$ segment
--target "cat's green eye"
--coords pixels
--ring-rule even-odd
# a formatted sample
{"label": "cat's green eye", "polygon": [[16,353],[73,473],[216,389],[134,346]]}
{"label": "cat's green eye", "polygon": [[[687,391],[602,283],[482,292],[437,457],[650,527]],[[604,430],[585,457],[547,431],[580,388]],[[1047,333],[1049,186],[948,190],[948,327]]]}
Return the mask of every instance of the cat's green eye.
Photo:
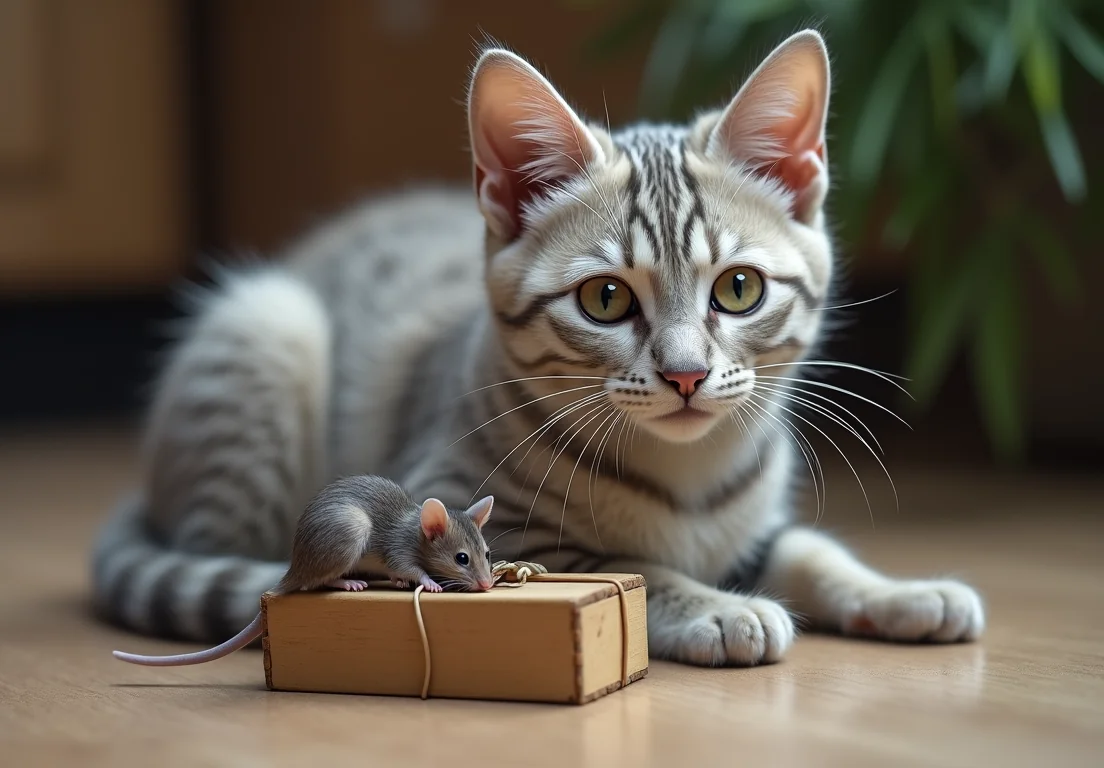
{"label": "cat's green eye", "polygon": [[590,319],[600,323],[614,323],[637,313],[636,299],[630,289],[619,279],[608,277],[599,277],[588,280],[581,285],[578,292],[580,306]]}
{"label": "cat's green eye", "polygon": [[711,305],[714,310],[731,314],[746,314],[756,309],[762,301],[764,290],[763,278],[759,272],[746,267],[735,267],[724,272],[715,282],[712,289]]}

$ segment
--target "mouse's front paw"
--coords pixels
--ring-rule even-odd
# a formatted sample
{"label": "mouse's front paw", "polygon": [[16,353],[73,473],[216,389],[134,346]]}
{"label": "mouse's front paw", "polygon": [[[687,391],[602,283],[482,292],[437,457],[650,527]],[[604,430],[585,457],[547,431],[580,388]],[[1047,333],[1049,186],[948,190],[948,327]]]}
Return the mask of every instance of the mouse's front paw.
{"label": "mouse's front paw", "polygon": [[426,591],[431,592],[438,593],[443,591],[443,588],[435,581],[427,575],[420,576],[420,583]]}
{"label": "mouse's front paw", "polygon": [[978,639],[984,628],[985,620],[982,602],[977,592],[964,584],[953,581],[896,581],[874,589],[864,596],[860,610],[844,622],[843,629],[847,634],[879,637],[888,640],[911,642],[923,641],[936,642],[961,642]]}

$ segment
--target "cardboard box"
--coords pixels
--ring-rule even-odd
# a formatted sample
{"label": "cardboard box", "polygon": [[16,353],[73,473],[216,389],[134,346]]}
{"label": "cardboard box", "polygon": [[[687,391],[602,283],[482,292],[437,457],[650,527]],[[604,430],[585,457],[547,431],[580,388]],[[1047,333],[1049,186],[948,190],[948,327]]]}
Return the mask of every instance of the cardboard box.
{"label": "cardboard box", "polygon": [[[639,575],[601,574],[621,582],[626,594],[628,642],[623,644],[622,602],[617,587],[611,583],[532,580],[519,587],[498,586],[486,593],[420,593],[421,609],[431,654],[430,698],[438,697],[584,704],[622,687],[623,650],[627,648],[628,682],[643,679],[648,670],[645,582]],[[383,586],[360,592],[308,592],[262,598],[264,664],[267,684],[270,690],[421,696],[426,667],[424,649],[416,618],[413,593]],[[549,574],[546,578],[572,578],[571,574]]]}

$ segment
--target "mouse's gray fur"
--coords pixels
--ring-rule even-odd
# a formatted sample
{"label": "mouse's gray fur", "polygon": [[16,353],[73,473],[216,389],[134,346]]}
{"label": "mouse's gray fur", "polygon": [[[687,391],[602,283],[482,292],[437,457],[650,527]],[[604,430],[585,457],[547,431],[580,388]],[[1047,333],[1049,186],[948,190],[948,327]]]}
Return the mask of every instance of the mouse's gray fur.
{"label": "mouse's gray fur", "polygon": [[[427,575],[470,589],[477,586],[478,579],[489,578],[488,551],[479,528],[467,511],[448,510],[448,526],[443,535],[432,539],[422,531],[421,508],[398,484],[386,478],[370,475],[357,475],[342,478],[328,485],[312,499],[298,521],[289,570],[274,591],[283,592],[317,588],[350,572],[367,555],[372,555],[385,565],[391,579],[418,583]],[[456,564],[455,555],[461,551],[468,552],[471,567],[466,569]],[[473,506],[492,503],[489,497]]]}

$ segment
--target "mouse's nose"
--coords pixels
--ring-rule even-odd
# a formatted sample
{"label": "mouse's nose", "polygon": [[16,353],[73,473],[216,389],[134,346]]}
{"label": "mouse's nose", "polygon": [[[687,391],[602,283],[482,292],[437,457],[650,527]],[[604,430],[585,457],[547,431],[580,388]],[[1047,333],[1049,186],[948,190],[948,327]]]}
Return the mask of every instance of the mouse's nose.
{"label": "mouse's nose", "polygon": [[485,591],[489,590],[493,586],[493,582],[492,578],[488,576],[489,577],[482,577],[477,580],[477,584],[480,590]]}
{"label": "mouse's nose", "polygon": [[662,371],[661,374],[665,380],[685,398],[689,398],[696,390],[709,373],[707,370],[697,370],[695,371]]}

